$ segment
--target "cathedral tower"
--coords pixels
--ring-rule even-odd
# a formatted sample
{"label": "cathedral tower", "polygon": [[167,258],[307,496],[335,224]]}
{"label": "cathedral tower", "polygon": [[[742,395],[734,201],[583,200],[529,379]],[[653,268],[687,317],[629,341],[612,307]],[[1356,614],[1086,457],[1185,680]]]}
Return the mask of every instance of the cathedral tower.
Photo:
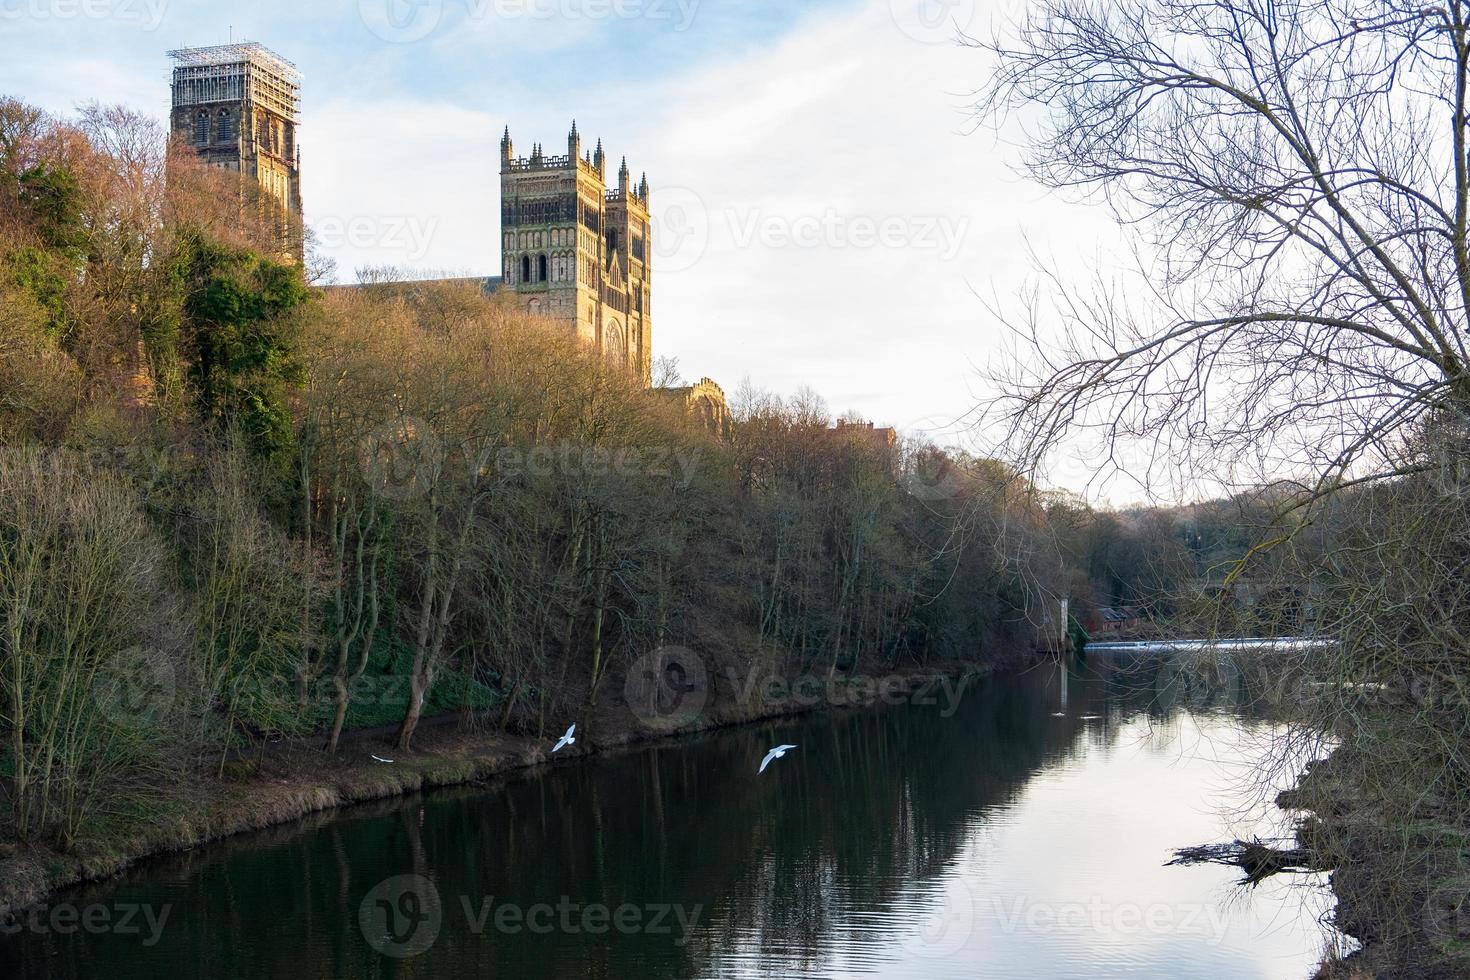
{"label": "cathedral tower", "polygon": [[575,121],[567,137],[566,155],[547,155],[538,143],[527,156],[516,156],[508,127],[501,141],[502,243],[504,287],[516,293],[529,311],[564,323],[573,335],[594,346],[608,359],[650,382],[652,361],[650,240],[647,179],[634,186],[625,160],[620,170],[616,190],[606,187],[606,155],[600,140],[592,153],[585,152]]}
{"label": "cathedral tower", "polygon": [[207,163],[237,172],[258,184],[267,199],[275,201],[280,209],[287,251],[300,262],[302,206],[298,139],[300,74],[294,65],[255,42],[182,49],[169,52],[174,61],[171,124],[174,135],[187,141]]}

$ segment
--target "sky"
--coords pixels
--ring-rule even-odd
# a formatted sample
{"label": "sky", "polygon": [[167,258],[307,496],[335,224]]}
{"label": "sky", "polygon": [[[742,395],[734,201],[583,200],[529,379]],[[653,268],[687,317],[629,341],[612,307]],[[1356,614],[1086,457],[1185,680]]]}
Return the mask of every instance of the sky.
{"label": "sky", "polygon": [[[1019,176],[1011,136],[978,124],[972,106],[990,71],[985,54],[957,42],[959,31],[984,34],[1026,0],[153,0],[0,0],[0,91],[63,115],[92,100],[127,103],[167,119],[170,48],[258,40],[297,65],[304,76],[301,133],[305,215],[347,281],[358,266],[389,264],[431,273],[496,275],[499,271],[499,138],[508,125],[520,156],[538,142],[561,154],[574,118],[588,147],[603,139],[612,181],[621,158],[652,186],[654,355],[675,357],[685,378],[712,377],[732,395],[744,382],[785,395],[809,385],[833,408],[951,444],[983,449],[992,433],[959,425],[988,393],[983,374],[1002,358],[1005,331],[986,301],[1016,296],[1033,274],[1032,253],[1078,269],[1116,243],[1117,229],[1103,209],[1058,197]],[[1063,463],[1055,481],[1077,487],[1089,474]]]}

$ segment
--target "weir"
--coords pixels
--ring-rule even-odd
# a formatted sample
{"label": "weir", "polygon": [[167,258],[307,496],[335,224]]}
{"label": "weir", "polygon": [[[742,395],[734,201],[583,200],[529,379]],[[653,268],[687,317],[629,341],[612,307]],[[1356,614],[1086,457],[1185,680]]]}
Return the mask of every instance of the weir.
{"label": "weir", "polygon": [[1110,652],[1134,652],[1151,653],[1174,652],[1209,653],[1255,651],[1284,653],[1334,649],[1339,645],[1335,639],[1322,637],[1294,637],[1290,638],[1184,639],[1104,642],[1088,642],[1084,650],[1089,653]]}

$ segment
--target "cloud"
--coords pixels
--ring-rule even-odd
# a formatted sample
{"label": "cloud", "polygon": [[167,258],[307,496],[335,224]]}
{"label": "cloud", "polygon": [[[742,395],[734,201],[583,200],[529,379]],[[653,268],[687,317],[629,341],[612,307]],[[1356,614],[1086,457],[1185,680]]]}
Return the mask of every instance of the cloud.
{"label": "cloud", "polygon": [[367,102],[345,99],[331,101],[313,112],[302,137],[304,199],[308,222],[318,231],[346,279],[358,266],[384,264],[491,275],[499,270],[499,159],[498,138],[504,124],[502,117],[449,105],[409,100]]}
{"label": "cloud", "polygon": [[655,277],[655,343],[693,371],[755,381],[786,392],[810,382],[839,410],[853,408],[886,423],[965,414],[975,403],[976,365],[996,357],[1001,332],[974,293],[1010,292],[1027,276],[1026,239],[1043,249],[1089,252],[1110,224],[1095,208],[1065,204],[1014,175],[989,134],[977,133],[965,107],[986,77],[987,61],[973,48],[918,42],[895,21],[888,0],[810,17],[772,48],[694,71],[667,86],[652,118],[631,140],[648,149],[655,212],[662,188],[673,182],[699,196],[710,226],[708,249],[693,267]]}

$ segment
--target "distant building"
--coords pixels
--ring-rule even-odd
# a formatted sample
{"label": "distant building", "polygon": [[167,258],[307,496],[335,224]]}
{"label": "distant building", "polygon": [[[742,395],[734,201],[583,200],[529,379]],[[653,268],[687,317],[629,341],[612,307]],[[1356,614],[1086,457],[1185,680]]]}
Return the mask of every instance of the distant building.
{"label": "distant building", "polygon": [[575,121],[568,136],[565,155],[547,155],[537,143],[528,156],[516,157],[508,126],[501,142],[501,223],[503,262],[501,284],[521,298],[528,311],[559,322],[610,360],[650,382],[652,366],[651,266],[652,232],[649,215],[650,188],[645,174],[635,187],[625,157],[612,190],[606,186],[607,156],[599,139],[595,151],[584,153]]}
{"label": "distant building", "polygon": [[723,441],[729,438],[733,423],[732,416],[723,389],[711,379],[703,378],[696,384],[689,386],[658,389],[661,394],[681,401],[687,413],[702,424],[715,438]]}
{"label": "distant building", "polygon": [[300,75],[295,66],[256,42],[181,49],[169,52],[173,62],[171,127],[175,137],[183,139],[209,164],[234,171],[258,185],[266,198],[279,204],[286,246],[284,250],[300,261],[302,254],[301,156],[298,140]]}
{"label": "distant building", "polygon": [[839,420],[832,429],[835,434],[848,436],[869,441],[874,448],[887,452],[896,449],[898,442],[898,435],[896,430],[890,427],[878,427],[874,423]]}
{"label": "distant building", "polygon": [[1098,620],[1096,626],[1096,632],[1103,634],[1119,634],[1130,633],[1138,629],[1142,625],[1142,620],[1136,610],[1125,607],[1111,607],[1105,606],[1098,609]]}
{"label": "distant building", "polygon": [[1187,592],[1219,608],[1232,610],[1238,615],[1281,629],[1311,632],[1317,629],[1320,611],[1318,605],[1324,591],[1320,583],[1296,583],[1265,578],[1236,577],[1228,580],[1197,579],[1189,583]]}
{"label": "distant building", "polygon": [[844,420],[840,420],[827,432],[831,438],[852,445],[862,445],[876,459],[882,462],[893,477],[898,479],[901,469],[901,462],[898,451],[898,435],[896,429],[877,426],[873,423]]}

